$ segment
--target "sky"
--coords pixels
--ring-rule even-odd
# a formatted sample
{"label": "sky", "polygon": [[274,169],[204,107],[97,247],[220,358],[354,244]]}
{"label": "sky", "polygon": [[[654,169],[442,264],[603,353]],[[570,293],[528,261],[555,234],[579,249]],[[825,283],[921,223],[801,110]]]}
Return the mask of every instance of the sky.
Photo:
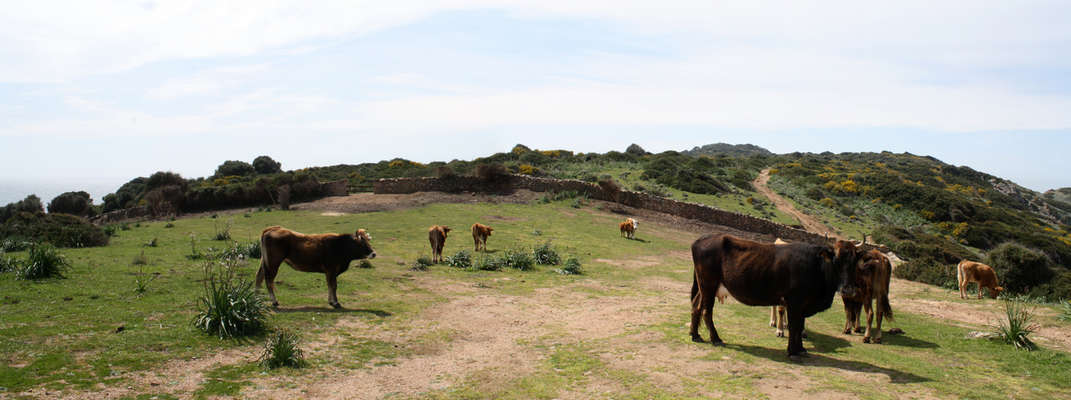
{"label": "sky", "polygon": [[908,151],[1004,177],[1037,191],[1071,185],[1071,23],[1071,3],[1064,1],[903,1],[899,2],[635,1],[313,1],[124,1],[76,2],[0,0],[0,202],[7,203],[34,191],[46,201],[63,190],[88,190],[96,200],[130,179],[166,169],[190,177],[208,176],[223,160],[250,160],[269,154],[287,169],[403,158],[422,162],[483,157],[522,143],[532,148],[606,152],[637,143],[649,151],[682,150],[710,143],[752,143],[776,152]]}

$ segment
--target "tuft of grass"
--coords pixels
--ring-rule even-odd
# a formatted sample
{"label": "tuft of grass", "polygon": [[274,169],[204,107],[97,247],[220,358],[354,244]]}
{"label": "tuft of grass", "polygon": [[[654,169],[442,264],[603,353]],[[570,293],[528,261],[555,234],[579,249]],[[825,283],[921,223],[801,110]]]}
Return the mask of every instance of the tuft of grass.
{"label": "tuft of grass", "polygon": [[223,338],[246,336],[260,333],[265,327],[268,314],[268,304],[256,293],[253,281],[241,278],[236,274],[241,258],[225,258],[212,262],[206,262],[204,266],[204,280],[203,293],[200,299],[197,313],[193,321],[194,326],[207,333]]}
{"label": "tuft of grass", "polygon": [[410,269],[416,271],[427,271],[428,267],[433,265],[432,261],[429,257],[425,256],[420,256],[415,260]]}
{"label": "tuft of grass", "polygon": [[1033,308],[1028,308],[1024,302],[1013,300],[1004,300],[1005,320],[999,321],[995,328],[996,338],[1008,344],[1014,345],[1017,349],[1030,350],[1034,350],[1038,347],[1031,341],[1028,336],[1038,328],[1038,325],[1031,323],[1033,318]]}
{"label": "tuft of grass", "polygon": [[127,231],[131,230],[131,227],[129,223],[123,222],[125,223],[120,224],[120,229],[123,231]]}
{"label": "tuft of grass", "polygon": [[263,352],[258,361],[261,366],[267,369],[272,369],[283,367],[299,368],[304,367],[306,363],[302,349],[299,347],[300,339],[298,335],[287,331],[279,331],[269,337]]}
{"label": "tuft of grass", "polygon": [[147,292],[149,285],[149,283],[155,279],[157,275],[146,275],[143,267],[140,267],[136,278],[135,279],[133,292],[139,296]]}
{"label": "tuft of grass", "polygon": [[537,247],[533,250],[533,257],[536,263],[542,265],[559,265],[561,262],[561,258],[558,254],[552,247],[549,242]]}
{"label": "tuft of grass", "polygon": [[506,251],[503,257],[506,266],[515,269],[523,271],[531,270],[534,266],[535,261],[531,255],[528,252],[520,250],[515,250],[511,249]]}
{"label": "tuft of grass", "polygon": [[144,251],[141,251],[140,254],[134,256],[132,261],[132,265],[144,265],[148,264],[148,259]]}
{"label": "tuft of grass", "polygon": [[149,241],[144,244],[145,247],[158,247],[158,239],[155,237]]}
{"label": "tuft of grass", "polygon": [[473,266],[477,270],[492,271],[496,271],[500,270],[505,266],[505,262],[504,258],[500,257],[492,256],[483,256],[477,260]]}
{"label": "tuft of grass", "polygon": [[17,271],[20,268],[21,264],[18,259],[12,257],[8,257],[3,249],[0,249],[0,273]]}
{"label": "tuft of grass", "polygon": [[34,280],[50,278],[64,278],[63,274],[70,266],[66,259],[50,244],[36,244],[29,248],[29,256],[15,272],[17,279],[26,280]]}
{"label": "tuft of grass", "polygon": [[472,254],[466,250],[461,250],[453,255],[445,258],[445,263],[451,267],[460,268],[471,268],[473,264]]}
{"label": "tuft of grass", "polygon": [[197,249],[195,236],[192,233],[190,236],[190,242],[191,252],[184,257],[190,260],[198,260],[204,258],[204,255]]}
{"label": "tuft of grass", "polygon": [[5,239],[0,245],[0,250],[7,252],[16,252],[26,250],[33,246],[33,242],[21,240],[13,239]]}
{"label": "tuft of grass", "polygon": [[116,224],[111,224],[104,227],[103,226],[103,231],[106,235],[110,237],[115,236],[119,228]]}
{"label": "tuft of grass", "polygon": [[1065,321],[1071,321],[1071,300],[1067,300],[1062,302],[1061,302],[1059,307],[1060,313],[1058,316],[1059,319]]}
{"label": "tuft of grass", "polygon": [[222,230],[218,224],[214,224],[215,230],[214,240],[220,241],[231,240],[230,228],[231,230],[231,225],[230,220],[223,225]]}
{"label": "tuft of grass", "polygon": [[583,274],[580,261],[575,257],[571,257],[566,260],[562,267],[562,268],[554,270],[558,273],[565,275],[578,275]]}
{"label": "tuft of grass", "polygon": [[259,240],[255,240],[246,245],[244,254],[247,258],[254,259],[261,259],[261,243]]}
{"label": "tuft of grass", "polygon": [[173,228],[175,225],[171,222],[169,222],[164,225],[164,228]]}
{"label": "tuft of grass", "polygon": [[370,261],[366,259],[363,259],[357,264],[358,268],[365,269],[370,269],[374,268]]}

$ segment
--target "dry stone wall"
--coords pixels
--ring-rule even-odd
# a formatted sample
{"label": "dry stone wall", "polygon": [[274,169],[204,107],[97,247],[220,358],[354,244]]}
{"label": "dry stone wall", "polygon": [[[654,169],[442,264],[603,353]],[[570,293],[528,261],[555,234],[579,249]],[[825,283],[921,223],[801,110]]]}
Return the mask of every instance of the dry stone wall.
{"label": "dry stone wall", "polygon": [[751,232],[761,233],[791,241],[818,243],[826,243],[826,237],[781,224],[742,214],[727,211],[701,204],[679,201],[633,191],[608,191],[594,184],[578,180],[568,180],[532,177],[521,175],[513,175],[496,182],[488,182],[475,177],[423,178],[402,178],[380,179],[374,183],[374,194],[405,194],[419,192],[434,191],[455,193],[462,192],[488,192],[499,193],[517,189],[525,189],[537,192],[554,192],[575,191],[594,199],[613,202],[632,207],[650,210]]}

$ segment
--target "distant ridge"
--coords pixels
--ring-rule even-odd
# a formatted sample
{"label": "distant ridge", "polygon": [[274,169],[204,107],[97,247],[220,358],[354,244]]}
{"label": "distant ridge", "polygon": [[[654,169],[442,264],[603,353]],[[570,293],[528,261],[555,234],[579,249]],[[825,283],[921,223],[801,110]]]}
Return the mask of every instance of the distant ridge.
{"label": "distant ridge", "polygon": [[721,155],[733,157],[746,157],[760,155],[773,155],[773,153],[764,148],[750,144],[739,144],[715,143],[694,147],[690,150],[683,151],[682,153],[691,156],[709,155],[707,156]]}

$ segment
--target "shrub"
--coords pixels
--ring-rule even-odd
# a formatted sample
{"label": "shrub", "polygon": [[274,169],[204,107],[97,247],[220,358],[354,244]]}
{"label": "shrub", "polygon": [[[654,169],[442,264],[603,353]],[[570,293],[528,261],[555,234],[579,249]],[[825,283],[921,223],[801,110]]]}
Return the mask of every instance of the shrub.
{"label": "shrub", "polygon": [[252,165],[243,161],[229,160],[218,166],[214,174],[215,177],[219,178],[229,176],[241,176],[254,175],[256,171]]}
{"label": "shrub", "polygon": [[488,256],[483,256],[475,263],[474,268],[478,270],[493,271],[497,271],[501,269],[507,265],[506,261],[504,257]]}
{"label": "shrub", "polygon": [[1071,300],[1065,300],[1060,303],[1059,309],[1060,313],[1057,317],[1062,320],[1071,322]]}
{"label": "shrub", "polygon": [[221,230],[218,224],[214,224],[215,231],[214,240],[220,241],[229,240],[231,239],[230,230],[231,226],[229,221],[224,224]]}
{"label": "shrub", "polygon": [[265,345],[264,351],[258,361],[261,366],[268,369],[283,367],[300,368],[306,365],[303,352],[299,346],[300,340],[297,334],[286,331],[279,331],[269,337]]}
{"label": "shrub", "polygon": [[4,251],[0,250],[0,273],[11,272],[18,271],[21,266],[21,264],[19,260],[15,258],[7,256]]}
{"label": "shrub", "polygon": [[281,164],[270,157],[265,155],[256,157],[253,161],[252,166],[255,172],[259,174],[269,174],[281,172]]}
{"label": "shrub", "polygon": [[528,252],[510,249],[506,251],[503,257],[506,266],[512,268],[524,271],[532,269],[534,265],[534,260]]}
{"label": "shrub", "polygon": [[642,156],[651,154],[645,150],[637,144],[633,143],[627,147],[625,153],[630,154],[636,156]]}
{"label": "shrub", "polygon": [[362,259],[357,265],[358,268],[365,269],[370,269],[374,268],[370,261],[366,259]]}
{"label": "shrub", "polygon": [[149,283],[156,278],[156,275],[146,275],[143,268],[139,268],[139,271],[135,279],[133,292],[139,295],[144,294],[148,289]]}
{"label": "shrub", "polygon": [[958,288],[955,265],[944,264],[937,261],[930,257],[918,257],[902,264],[894,270],[894,275],[898,278],[927,283],[946,288]]}
{"label": "shrub", "polygon": [[565,275],[575,275],[584,274],[581,268],[581,264],[578,259],[574,257],[570,257],[570,258],[566,260],[561,269],[556,269],[555,272]]}
{"label": "shrub", "polygon": [[619,184],[613,180],[611,176],[607,175],[601,175],[597,183],[604,191],[611,192],[617,192],[622,190]]}
{"label": "shrub", "polygon": [[412,265],[410,269],[418,271],[424,271],[428,269],[428,267],[434,265],[434,264],[430,258],[426,256],[419,256]]}
{"label": "shrub", "polygon": [[204,268],[204,291],[200,299],[198,310],[193,322],[197,328],[207,333],[223,338],[246,336],[258,333],[264,329],[268,313],[268,306],[256,292],[253,286],[253,281],[241,278],[236,274],[239,264],[237,259],[227,258],[212,262],[206,262]]}
{"label": "shrub", "polygon": [[164,228],[173,228],[175,225],[171,222],[167,222],[164,226]]}
{"label": "shrub", "polygon": [[0,238],[23,238],[36,242],[47,242],[58,247],[81,247],[104,246],[109,242],[109,236],[100,228],[90,223],[84,218],[67,214],[51,214],[20,212],[0,226]]}
{"label": "shrub", "polygon": [[1006,343],[1014,345],[1017,349],[1034,350],[1037,346],[1027,337],[1038,328],[1038,325],[1031,323],[1033,316],[1033,308],[1027,308],[1025,303],[1015,300],[1004,300],[1005,320],[999,321],[995,328],[996,338]]}
{"label": "shrub", "polygon": [[558,265],[561,263],[561,259],[555,250],[551,247],[550,243],[544,243],[543,245],[536,247],[533,251],[533,257],[536,263],[542,265]]}
{"label": "shrub", "polygon": [[49,244],[34,244],[29,250],[28,257],[16,271],[16,278],[24,280],[34,280],[50,278],[63,278],[63,272],[70,268],[69,264],[63,256],[59,254],[55,247]]}
{"label": "shrub", "polygon": [[571,190],[559,192],[548,192],[539,200],[543,203],[548,203],[561,200],[572,199],[580,196],[579,192]]}
{"label": "shrub", "polygon": [[91,214],[92,208],[92,202],[89,194],[83,190],[78,192],[68,192],[58,195],[49,203],[47,208],[49,213],[62,213],[80,216],[87,216]]}
{"label": "shrub", "polygon": [[1011,293],[1024,293],[1031,288],[1049,281],[1054,274],[1050,267],[1050,260],[1044,254],[1012,242],[1006,242],[991,250],[985,258],[985,263],[993,267],[1003,287]]}
{"label": "shrub", "polygon": [[261,242],[258,240],[254,240],[246,245],[244,248],[244,256],[251,259],[261,259]]}
{"label": "shrub", "polygon": [[483,164],[477,165],[475,172],[477,177],[482,180],[493,183],[505,182],[509,179],[510,175],[507,169],[501,164],[493,163],[495,164]]}
{"label": "shrub", "polygon": [[32,247],[33,243],[29,241],[14,239],[4,239],[0,244],[0,251],[7,252],[14,252],[26,250]]}
{"label": "shrub", "polygon": [[470,252],[466,250],[463,250],[456,253],[452,256],[445,257],[445,263],[450,266],[457,268],[471,268],[473,264],[472,256]]}
{"label": "shrub", "polygon": [[585,204],[584,201],[584,197],[579,197],[573,199],[570,205],[573,208],[580,208]]}
{"label": "shrub", "polygon": [[145,247],[157,247],[158,245],[158,239],[154,237],[149,241],[144,244]]}
{"label": "shrub", "polygon": [[102,229],[105,234],[110,237],[113,237],[119,229],[120,228],[116,225],[112,224],[106,226]]}

